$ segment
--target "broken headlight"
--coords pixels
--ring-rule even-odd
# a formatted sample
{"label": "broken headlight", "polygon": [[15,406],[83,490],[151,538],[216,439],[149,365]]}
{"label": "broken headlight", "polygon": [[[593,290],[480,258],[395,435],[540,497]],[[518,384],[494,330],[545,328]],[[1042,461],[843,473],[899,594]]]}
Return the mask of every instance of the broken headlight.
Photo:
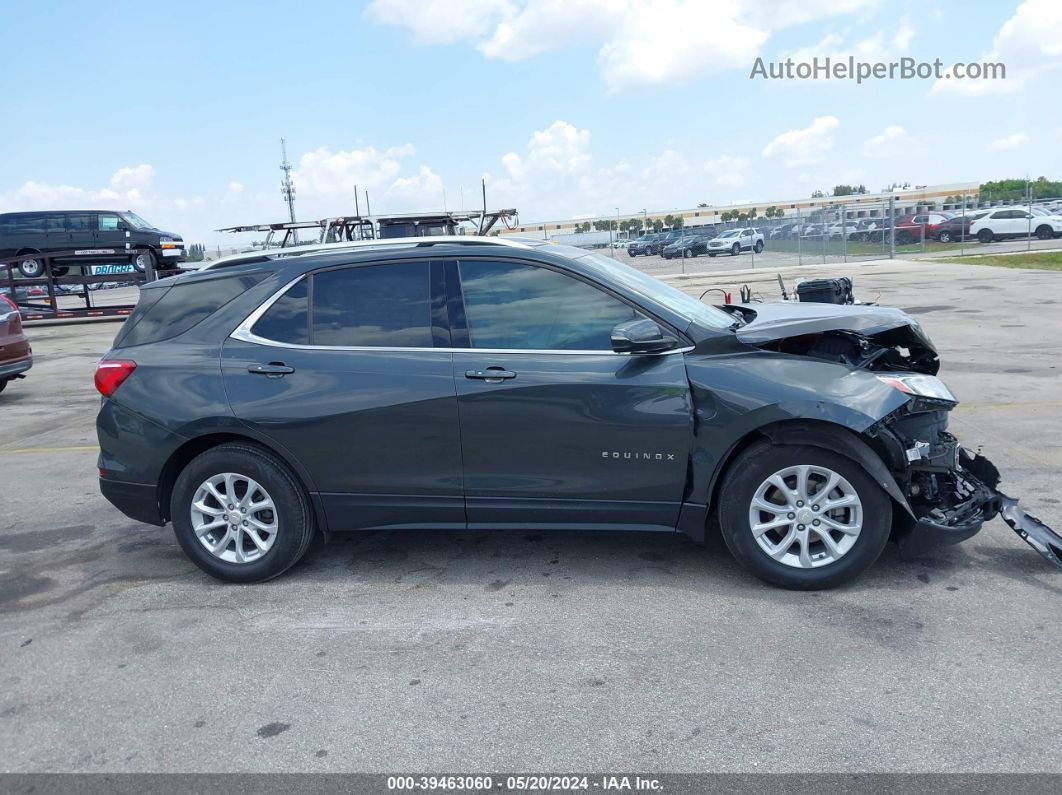
{"label": "broken headlight", "polygon": [[909,375],[877,375],[878,379],[900,391],[913,396],[942,400],[954,403],[958,402],[952,392],[940,379],[935,376],[916,374]]}

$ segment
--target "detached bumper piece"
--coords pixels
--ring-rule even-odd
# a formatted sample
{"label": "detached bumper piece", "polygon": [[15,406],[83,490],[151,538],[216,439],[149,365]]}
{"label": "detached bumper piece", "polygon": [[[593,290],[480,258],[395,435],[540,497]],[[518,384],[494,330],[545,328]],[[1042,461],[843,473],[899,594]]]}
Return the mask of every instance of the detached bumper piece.
{"label": "detached bumper piece", "polygon": [[960,449],[960,465],[992,492],[999,514],[1015,533],[1057,568],[1062,569],[1062,537],[1039,519],[1020,508],[1017,499],[1009,497],[996,489],[1000,480],[1000,472],[990,461],[979,454],[971,456],[965,449]]}
{"label": "detached bumper piece", "polygon": [[1000,514],[1006,523],[1028,544],[1056,567],[1062,570],[1062,537],[1037,518],[1029,514],[1019,507],[1017,500],[998,493],[1000,504]]}

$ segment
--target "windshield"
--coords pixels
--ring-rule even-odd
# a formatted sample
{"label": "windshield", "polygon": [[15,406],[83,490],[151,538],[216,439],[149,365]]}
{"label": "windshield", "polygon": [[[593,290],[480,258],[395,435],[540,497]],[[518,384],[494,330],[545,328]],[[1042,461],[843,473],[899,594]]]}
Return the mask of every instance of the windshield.
{"label": "windshield", "polygon": [[599,268],[607,272],[611,278],[634,292],[647,297],[690,320],[708,328],[725,329],[734,325],[735,321],[734,317],[652,277],[635,268],[603,255],[591,252],[587,253],[573,247],[557,246],[561,253],[574,259],[588,260]]}
{"label": "windshield", "polygon": [[139,230],[157,230],[157,228],[131,211],[120,213],[121,217],[133,228]]}
{"label": "windshield", "polygon": [[719,236],[720,237],[728,238],[731,237],[739,235],[739,230],[730,230],[724,233]]}

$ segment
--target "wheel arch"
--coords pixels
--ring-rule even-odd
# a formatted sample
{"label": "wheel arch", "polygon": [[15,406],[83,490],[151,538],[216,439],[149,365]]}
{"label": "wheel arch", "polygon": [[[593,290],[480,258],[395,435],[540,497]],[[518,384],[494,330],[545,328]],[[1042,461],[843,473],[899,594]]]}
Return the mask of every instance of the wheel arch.
{"label": "wheel arch", "polygon": [[174,485],[181,471],[197,456],[209,450],[226,443],[244,443],[260,448],[271,454],[288,467],[296,481],[304,490],[313,507],[317,528],[327,540],[329,534],[327,520],[323,505],[317,493],[312,487],[312,480],[301,464],[272,445],[254,435],[229,431],[204,434],[187,440],[172,452],[160,471],[157,489],[160,514],[164,522],[170,521],[170,501]]}
{"label": "wheel arch", "polygon": [[854,431],[842,425],[826,421],[809,419],[792,419],[772,422],[753,429],[737,440],[720,460],[712,476],[709,486],[708,515],[715,516],[719,491],[728,471],[740,454],[757,442],[766,440],[774,444],[799,445],[817,447],[840,454],[860,465],[865,471],[906,514],[913,515],[910,506],[885,463],[886,452],[882,442]]}

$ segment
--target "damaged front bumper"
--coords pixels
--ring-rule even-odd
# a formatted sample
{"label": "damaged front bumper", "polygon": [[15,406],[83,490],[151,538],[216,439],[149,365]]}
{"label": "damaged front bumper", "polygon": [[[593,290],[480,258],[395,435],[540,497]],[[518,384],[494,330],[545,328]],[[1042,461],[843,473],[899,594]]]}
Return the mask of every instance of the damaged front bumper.
{"label": "damaged front bumper", "polygon": [[959,543],[975,535],[984,523],[998,515],[1027,543],[1055,566],[1062,569],[1062,537],[1037,518],[1024,511],[1014,499],[997,490],[1001,477],[997,467],[980,453],[971,454],[946,430],[948,405],[916,400],[884,424],[879,437],[891,451],[893,470],[907,500],[909,520],[897,538],[904,557],[917,557],[933,546]]}
{"label": "damaged front bumper", "polygon": [[947,507],[935,507],[923,515],[913,512],[914,520],[909,532],[900,538],[901,552],[908,557],[918,556],[932,546],[954,544],[966,540],[977,533],[984,522],[999,514],[1015,533],[1057,568],[1062,569],[1062,537],[1040,520],[1019,507],[1018,501],[997,490],[1001,478],[998,469],[986,458],[979,454],[972,454],[959,446],[956,457],[957,467],[950,473],[958,490],[958,499],[950,500]]}

